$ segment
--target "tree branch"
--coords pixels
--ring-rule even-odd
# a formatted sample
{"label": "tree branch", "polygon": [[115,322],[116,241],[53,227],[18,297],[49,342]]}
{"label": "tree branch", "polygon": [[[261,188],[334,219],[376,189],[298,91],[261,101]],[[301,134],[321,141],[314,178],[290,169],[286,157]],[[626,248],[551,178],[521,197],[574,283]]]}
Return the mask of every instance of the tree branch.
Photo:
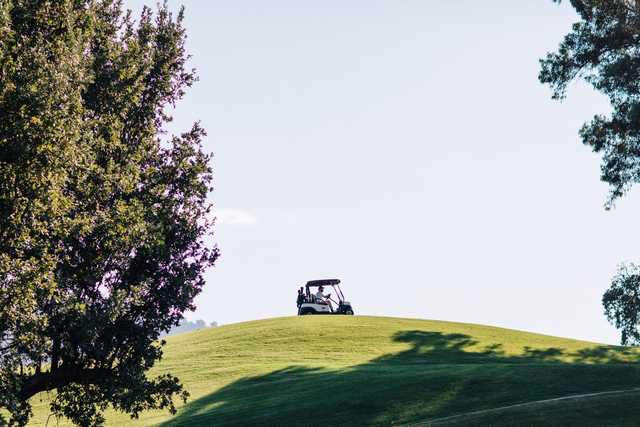
{"label": "tree branch", "polygon": [[54,372],[51,371],[33,375],[24,381],[19,393],[20,399],[27,400],[40,392],[54,390],[73,383],[82,384],[95,384],[108,377],[110,372],[106,369],[85,369],[77,367],[69,367],[61,366]]}

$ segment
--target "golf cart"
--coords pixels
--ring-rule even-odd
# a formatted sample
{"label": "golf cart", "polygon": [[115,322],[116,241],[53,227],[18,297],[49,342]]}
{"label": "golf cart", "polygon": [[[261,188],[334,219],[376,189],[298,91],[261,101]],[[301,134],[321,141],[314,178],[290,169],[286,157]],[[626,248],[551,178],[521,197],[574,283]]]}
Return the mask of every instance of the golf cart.
{"label": "golf cart", "polygon": [[[354,313],[350,303],[344,300],[344,296],[339,286],[340,280],[336,279],[330,279],[326,280],[316,280],[307,282],[304,292],[301,287],[298,293],[298,315],[327,314],[353,315]],[[326,288],[333,288],[333,292],[326,295],[320,299],[316,294]],[[338,301],[332,298],[333,294]],[[335,308],[331,303],[332,301],[335,305]]]}

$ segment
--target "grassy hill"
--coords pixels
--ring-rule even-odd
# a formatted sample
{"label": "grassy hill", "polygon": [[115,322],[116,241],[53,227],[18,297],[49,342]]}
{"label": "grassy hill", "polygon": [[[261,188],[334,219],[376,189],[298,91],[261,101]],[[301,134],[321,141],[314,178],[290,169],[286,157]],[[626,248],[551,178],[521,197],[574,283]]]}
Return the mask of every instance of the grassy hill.
{"label": "grassy hill", "polygon": [[[640,385],[640,353],[634,350],[486,326],[445,322],[375,317],[303,316],[248,322],[188,333],[169,338],[164,357],[154,373],[169,371],[182,379],[192,397],[174,418],[159,412],[146,413],[136,422],[121,414],[108,413],[108,425],[206,426],[243,425],[393,425],[403,424],[432,425],[523,425],[576,424],[640,425],[640,391],[632,391]],[[41,395],[34,399],[35,411],[33,425],[44,425],[47,417],[47,402],[52,396]],[[623,392],[592,394],[619,390]]]}

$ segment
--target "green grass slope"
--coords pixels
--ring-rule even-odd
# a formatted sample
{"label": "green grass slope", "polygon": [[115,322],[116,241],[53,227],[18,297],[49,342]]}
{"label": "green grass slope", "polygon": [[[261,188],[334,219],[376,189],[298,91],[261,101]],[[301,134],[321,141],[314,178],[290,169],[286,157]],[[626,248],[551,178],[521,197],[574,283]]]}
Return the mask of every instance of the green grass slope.
{"label": "green grass slope", "polygon": [[[634,350],[492,327],[458,323],[376,317],[304,316],[255,321],[188,333],[168,338],[164,359],[152,373],[171,372],[181,378],[192,397],[174,418],[163,412],[149,412],[134,422],[122,414],[108,413],[108,425],[204,426],[277,425],[395,425],[416,423],[420,425],[560,425],[583,424],[636,425],[640,419],[640,393],[632,391],[551,401],[547,400],[568,396],[640,388],[640,354]],[[48,416],[47,403],[53,396],[42,395],[34,398],[35,414],[32,425],[44,425]]]}

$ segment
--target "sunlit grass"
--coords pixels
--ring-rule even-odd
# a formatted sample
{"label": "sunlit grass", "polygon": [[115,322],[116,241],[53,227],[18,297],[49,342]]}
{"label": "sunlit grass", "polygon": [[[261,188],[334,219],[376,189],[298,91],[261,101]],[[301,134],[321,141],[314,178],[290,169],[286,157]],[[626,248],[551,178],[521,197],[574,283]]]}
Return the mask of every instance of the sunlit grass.
{"label": "sunlit grass", "polygon": [[[124,414],[108,413],[108,425],[232,425],[308,425],[316,423],[355,425],[389,425],[447,416],[477,410],[577,393],[585,393],[634,387],[640,383],[640,370],[635,363],[640,353],[629,349],[478,325],[380,317],[307,316],[264,320],[231,325],[169,337],[163,360],[151,374],[170,372],[178,376],[191,394],[190,402],[175,418],[163,412],[149,412],[135,422]],[[48,415],[46,402],[38,403],[36,398],[33,425],[43,425]],[[328,418],[309,418],[319,407]]]}

